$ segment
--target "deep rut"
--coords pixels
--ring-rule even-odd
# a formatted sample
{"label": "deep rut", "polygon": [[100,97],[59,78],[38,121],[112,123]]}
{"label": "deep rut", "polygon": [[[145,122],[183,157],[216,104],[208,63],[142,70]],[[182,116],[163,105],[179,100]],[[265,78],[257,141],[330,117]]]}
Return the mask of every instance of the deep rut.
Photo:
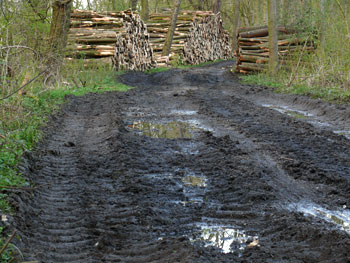
{"label": "deep rut", "polygon": [[[306,122],[257,105],[252,95],[245,95],[245,90],[253,88],[240,85],[236,79],[226,72],[231,63],[221,63],[208,67],[186,70],[178,70],[152,75],[129,73],[123,77],[123,81],[140,87],[126,93],[91,94],[83,97],[70,97],[58,115],[53,117],[44,139],[34,152],[27,156],[23,171],[37,188],[31,195],[25,193],[13,196],[18,208],[14,224],[22,237],[17,242],[26,259],[44,262],[252,262],[350,262],[350,238],[346,228],[348,211],[343,207],[350,206],[348,176],[350,164],[349,141],[343,137],[312,126]],[[343,225],[328,219],[327,213],[344,218]]]}

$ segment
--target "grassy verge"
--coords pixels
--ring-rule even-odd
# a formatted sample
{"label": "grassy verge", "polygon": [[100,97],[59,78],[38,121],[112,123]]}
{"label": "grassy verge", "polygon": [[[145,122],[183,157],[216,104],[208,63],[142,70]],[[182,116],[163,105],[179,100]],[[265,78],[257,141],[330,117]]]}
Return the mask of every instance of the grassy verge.
{"label": "grassy verge", "polygon": [[250,84],[255,84],[269,87],[274,88],[275,91],[280,93],[291,94],[305,95],[314,98],[318,98],[322,99],[326,101],[337,103],[350,103],[350,89],[345,88],[341,86],[334,85],[322,86],[309,85],[306,81],[295,81],[291,83],[290,73],[285,72],[281,72],[277,77],[272,77],[265,73],[261,73],[252,75],[243,75],[239,78],[245,83]]}

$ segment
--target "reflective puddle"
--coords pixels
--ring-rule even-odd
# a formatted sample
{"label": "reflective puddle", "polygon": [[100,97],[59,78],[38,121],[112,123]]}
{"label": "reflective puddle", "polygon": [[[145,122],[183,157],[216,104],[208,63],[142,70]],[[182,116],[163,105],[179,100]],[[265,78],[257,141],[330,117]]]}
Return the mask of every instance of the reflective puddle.
{"label": "reflective puddle", "polygon": [[172,110],[171,113],[173,115],[188,116],[194,115],[197,114],[197,111],[189,110]]}
{"label": "reflective puddle", "polygon": [[203,177],[194,176],[190,175],[192,176],[187,176],[182,179],[183,182],[185,186],[201,187],[205,187],[207,186],[206,181],[207,180]]}
{"label": "reflective puddle", "polygon": [[335,131],[333,132],[339,135],[342,135],[348,139],[350,139],[350,131],[342,130],[340,131]]}
{"label": "reflective puddle", "polygon": [[286,114],[292,117],[300,119],[305,119],[313,116],[312,114],[305,111],[303,111],[292,109],[287,106],[267,104],[262,104],[263,107],[267,107],[268,108],[273,109],[281,113]]}
{"label": "reflective puddle", "polygon": [[236,251],[240,254],[243,250],[250,247],[259,246],[259,240],[257,236],[253,237],[246,234],[243,230],[226,226],[201,224],[197,224],[200,228],[200,235],[192,239],[193,242],[200,241],[204,242],[205,247],[211,246],[216,247],[222,250],[224,254],[231,253]]}
{"label": "reflective puddle", "polygon": [[315,204],[309,203],[300,203],[296,204],[290,205],[290,208],[296,209],[296,210],[305,214],[305,215],[309,215],[320,218],[337,226],[342,230],[346,231],[346,232],[350,233],[350,210],[345,210],[332,211],[324,208]]}
{"label": "reflective puddle", "polygon": [[193,133],[198,129],[187,123],[175,121],[166,123],[157,123],[138,121],[136,121],[132,124],[128,125],[129,128],[140,131],[142,135],[154,138],[165,138],[169,139],[184,138],[193,138]]}
{"label": "reflective puddle", "polygon": [[[318,119],[314,117],[314,115],[305,111],[303,111],[292,109],[287,106],[279,105],[266,104],[262,104],[263,107],[267,107],[268,108],[273,109],[279,112],[287,115],[297,119],[304,119],[309,123],[315,126],[320,127],[332,127],[329,123],[317,120]],[[332,131],[336,134],[342,135],[348,139],[350,139],[350,131],[348,130],[334,130]]]}

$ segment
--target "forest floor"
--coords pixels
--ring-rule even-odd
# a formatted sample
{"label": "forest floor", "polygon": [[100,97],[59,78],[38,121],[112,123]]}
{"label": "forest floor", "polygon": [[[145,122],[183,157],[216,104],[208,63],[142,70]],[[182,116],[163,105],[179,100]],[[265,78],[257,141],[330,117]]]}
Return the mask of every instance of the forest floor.
{"label": "forest floor", "polygon": [[110,92],[79,97],[70,96],[59,113],[53,116],[46,130],[46,136],[34,152],[25,156],[23,172],[33,183],[34,189],[12,195],[12,203],[16,204],[17,215],[9,221],[18,229],[21,239],[15,241],[27,260],[42,262],[288,262],[350,262],[350,106],[331,104],[301,96],[276,94],[269,88],[240,84],[238,77],[229,72],[233,62],[221,62],[199,68],[171,70],[154,74],[127,73],[119,77],[123,83],[137,87],[124,93]]}

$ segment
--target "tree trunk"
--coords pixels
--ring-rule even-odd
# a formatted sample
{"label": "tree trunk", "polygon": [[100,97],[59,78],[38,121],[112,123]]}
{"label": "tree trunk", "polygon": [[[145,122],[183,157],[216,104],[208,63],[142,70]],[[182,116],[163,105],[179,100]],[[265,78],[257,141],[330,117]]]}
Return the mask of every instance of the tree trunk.
{"label": "tree trunk", "polygon": [[172,43],[175,30],[176,26],[177,19],[180,9],[181,0],[176,0],[176,2],[174,4],[173,12],[172,17],[171,24],[166,37],[162,53],[163,56],[168,56],[170,53]]}
{"label": "tree trunk", "polygon": [[117,9],[116,0],[111,0],[112,7],[112,11],[116,11]]}
{"label": "tree trunk", "polygon": [[234,51],[236,50],[238,46],[237,39],[237,35],[239,20],[239,12],[240,0],[236,0],[234,1],[233,16],[233,21],[232,38],[232,50]]}
{"label": "tree trunk", "polygon": [[137,7],[138,0],[131,0],[131,9],[134,11],[136,11]]}
{"label": "tree trunk", "polygon": [[277,74],[278,70],[278,38],[277,25],[276,16],[277,18],[276,9],[276,0],[268,0],[268,20],[269,42],[269,47],[270,53],[269,66],[269,70],[270,74],[275,75]]}
{"label": "tree trunk", "polygon": [[215,14],[219,13],[221,9],[221,0],[214,0],[212,10]]}
{"label": "tree trunk", "polygon": [[72,0],[56,0],[53,4],[53,9],[52,20],[50,30],[49,44],[51,52],[58,58],[63,58],[64,54],[64,50],[66,46],[67,41],[67,37],[69,29],[71,12]]}
{"label": "tree trunk", "polygon": [[149,5],[148,0],[141,0],[141,16],[142,18],[145,22],[149,20]]}

